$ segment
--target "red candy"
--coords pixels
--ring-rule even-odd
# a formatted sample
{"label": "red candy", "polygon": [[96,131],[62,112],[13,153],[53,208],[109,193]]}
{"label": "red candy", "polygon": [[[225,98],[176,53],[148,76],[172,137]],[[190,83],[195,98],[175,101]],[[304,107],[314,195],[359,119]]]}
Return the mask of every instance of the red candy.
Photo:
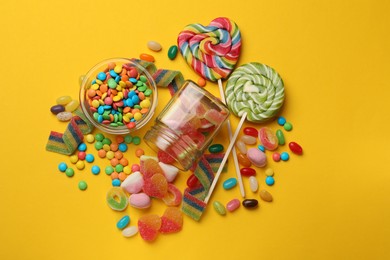
{"label": "red candy", "polygon": [[290,150],[295,154],[300,155],[303,153],[303,150],[301,146],[295,142],[290,142],[289,145]]}
{"label": "red candy", "polygon": [[138,223],[138,229],[141,236],[144,240],[149,241],[153,241],[157,238],[158,232],[160,229],[162,225],[162,221],[160,217],[157,215],[152,214],[148,215],[144,215],[139,218]]}
{"label": "red candy", "polygon": [[144,176],[144,178],[151,178],[153,175],[158,174],[162,174],[163,176],[163,172],[157,161],[156,161],[153,159],[146,159],[146,160],[142,162],[140,167],[140,171]]}
{"label": "red candy", "polygon": [[180,190],[174,185],[170,183],[168,185],[168,191],[166,195],[162,199],[168,207],[169,206],[179,206],[182,200],[182,194]]}
{"label": "red candy", "polygon": [[78,151],[78,156],[79,160],[84,160],[86,156],[86,153],[82,151],[80,151],[79,153]]}
{"label": "red candy", "polygon": [[246,167],[241,169],[240,168],[240,172],[242,176],[256,176],[256,170],[252,168]]}
{"label": "red candy", "polygon": [[161,218],[161,226],[159,231],[162,233],[173,233],[177,232],[181,230],[183,225],[183,217],[182,213],[179,209],[172,207],[166,209],[162,217]]}
{"label": "red candy", "polygon": [[256,129],[252,127],[246,127],[243,129],[243,133],[246,135],[252,136],[254,137],[258,137],[258,133],[257,129]]}
{"label": "red candy", "polygon": [[268,150],[275,150],[278,146],[278,140],[275,134],[270,128],[266,127],[262,127],[259,131],[259,138],[264,147]]}
{"label": "red candy", "polygon": [[276,152],[274,153],[273,153],[272,157],[275,162],[279,162],[280,160],[280,154]]}
{"label": "red candy", "polygon": [[171,164],[175,162],[175,159],[167,153],[165,151],[161,150],[159,150],[157,154],[158,159],[159,161],[167,164]]}
{"label": "red candy", "polygon": [[199,186],[200,184],[200,183],[197,177],[193,174],[191,174],[188,178],[186,184],[187,182],[187,186],[190,188],[193,188]]}
{"label": "red candy", "polygon": [[144,184],[143,189],[146,194],[152,197],[154,197],[162,199],[167,195],[168,191],[168,183],[164,175],[162,174],[155,174],[150,178],[148,178],[144,180]]}

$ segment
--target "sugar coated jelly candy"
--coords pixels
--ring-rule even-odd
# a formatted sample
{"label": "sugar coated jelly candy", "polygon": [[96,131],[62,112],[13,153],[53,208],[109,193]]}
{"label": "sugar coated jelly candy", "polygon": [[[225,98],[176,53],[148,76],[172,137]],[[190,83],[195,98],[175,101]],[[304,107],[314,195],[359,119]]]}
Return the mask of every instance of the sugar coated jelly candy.
{"label": "sugar coated jelly candy", "polygon": [[59,121],[65,122],[71,120],[71,119],[73,116],[74,115],[70,112],[64,111],[63,112],[59,112],[56,116]]}
{"label": "sugar coated jelly candy", "polygon": [[260,141],[267,150],[275,150],[278,146],[278,140],[276,136],[272,130],[270,128],[266,127],[262,127],[259,131],[259,139]]}
{"label": "sugar coated jelly candy", "polygon": [[298,143],[294,142],[290,142],[289,145],[290,150],[295,154],[300,155],[303,153],[303,149],[302,148]]}
{"label": "sugar coated jelly candy", "polygon": [[164,174],[156,174],[149,178],[145,179],[143,189],[146,194],[152,197],[154,197],[162,199],[167,194],[168,190],[168,184],[166,178],[162,175]]}
{"label": "sugar coated jelly candy", "polygon": [[163,171],[156,160],[152,159],[147,159],[141,164],[141,168],[140,170],[141,172],[144,176],[144,178],[149,178],[156,174],[163,174]]}
{"label": "sugar coated jelly candy", "polygon": [[177,232],[181,230],[183,225],[183,216],[182,212],[178,208],[172,207],[168,207],[161,218],[161,226],[159,230],[161,233],[165,233],[165,234],[169,233],[173,233]]}
{"label": "sugar coated jelly candy", "polygon": [[126,195],[122,189],[123,188],[117,187],[113,187],[107,192],[106,199],[107,203],[110,208],[116,211],[122,211],[126,209],[128,204],[128,201]]}
{"label": "sugar coated jelly candy", "polygon": [[167,193],[162,199],[167,206],[178,206],[181,204],[182,200],[182,194],[180,190],[174,185],[170,183],[168,185],[168,189]]}
{"label": "sugar coated jelly candy", "polygon": [[141,236],[145,241],[153,241],[157,238],[158,232],[161,227],[162,222],[161,218],[157,215],[153,214],[148,214],[150,215],[144,215],[139,218],[138,223],[138,229]]}

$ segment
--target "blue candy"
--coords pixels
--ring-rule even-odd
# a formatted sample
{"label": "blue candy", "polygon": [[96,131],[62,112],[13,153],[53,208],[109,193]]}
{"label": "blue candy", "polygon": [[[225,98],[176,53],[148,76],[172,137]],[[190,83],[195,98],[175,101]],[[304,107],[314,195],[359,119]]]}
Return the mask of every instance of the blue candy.
{"label": "blue candy", "polygon": [[231,189],[237,185],[237,179],[235,178],[230,178],[226,180],[223,183],[223,187],[226,191],[227,190]]}
{"label": "blue candy", "polygon": [[258,145],[258,149],[262,151],[263,152],[265,152],[265,147],[262,145]]}
{"label": "blue candy", "polygon": [[112,186],[117,187],[119,187],[121,183],[122,182],[118,179],[114,179],[113,181],[112,179]]}
{"label": "blue candy", "polygon": [[129,81],[134,84],[136,84],[138,80],[135,78],[130,78]]}
{"label": "blue candy", "polygon": [[100,167],[95,165],[93,167],[92,165],[91,172],[95,175],[96,175],[100,173]]}
{"label": "blue candy", "polygon": [[116,78],[118,75],[114,70],[110,70],[109,73],[110,74],[112,78]]}
{"label": "blue candy", "polygon": [[130,222],[130,218],[127,214],[126,216],[122,217],[117,223],[116,225],[118,229],[122,229],[121,230],[125,228]]}
{"label": "blue candy", "polygon": [[91,154],[87,154],[85,158],[85,160],[89,163],[93,162],[94,160],[94,156]]}
{"label": "blue candy", "polygon": [[280,158],[282,161],[286,161],[289,160],[289,154],[286,152],[282,152],[280,156]]}
{"label": "blue candy", "polygon": [[272,186],[275,182],[274,178],[271,176],[267,176],[265,180],[265,182],[268,186]]}
{"label": "blue candy", "polygon": [[121,143],[118,145],[118,149],[122,152],[126,152],[128,148],[127,144],[125,143]]}
{"label": "blue candy", "polygon": [[99,106],[97,110],[98,114],[102,115],[104,112],[104,107],[103,106]]}
{"label": "blue candy", "polygon": [[104,72],[100,72],[99,74],[98,72],[97,79],[98,79],[102,81],[104,81],[106,78],[106,74]]}
{"label": "blue candy", "polygon": [[102,115],[98,115],[98,118],[97,119],[99,123],[102,123],[103,121],[103,116]]}
{"label": "blue candy", "polygon": [[141,101],[140,100],[138,96],[136,95],[135,95],[131,97],[132,102],[136,105],[137,104]]}
{"label": "blue candy", "polygon": [[282,126],[286,123],[286,119],[283,117],[281,116],[277,119],[277,123]]}
{"label": "blue candy", "polygon": [[87,147],[87,145],[83,142],[79,144],[78,149],[78,150],[83,152],[86,151]]}
{"label": "blue candy", "polygon": [[58,169],[62,172],[65,172],[68,167],[67,167],[66,163],[62,162],[58,165]]}
{"label": "blue candy", "polygon": [[115,82],[118,83],[120,82],[121,78],[120,76],[116,76],[115,78]]}

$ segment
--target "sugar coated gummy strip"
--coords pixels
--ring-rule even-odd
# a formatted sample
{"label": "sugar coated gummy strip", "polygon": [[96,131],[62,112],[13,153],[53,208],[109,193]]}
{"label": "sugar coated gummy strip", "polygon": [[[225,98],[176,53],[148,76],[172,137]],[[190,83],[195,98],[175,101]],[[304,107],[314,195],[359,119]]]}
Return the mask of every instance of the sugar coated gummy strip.
{"label": "sugar coated gummy strip", "polygon": [[238,26],[230,19],[224,17],[220,17],[213,20],[207,27],[200,24],[191,24],[186,26],[178,35],[178,44],[181,54],[189,65],[201,76],[211,81],[216,81],[225,78],[230,74],[238,60],[241,49],[241,35]]}
{"label": "sugar coated gummy strip", "polygon": [[266,65],[254,62],[251,62],[238,67],[231,75],[227,81],[225,93],[227,98],[228,109],[240,118],[246,111],[248,120],[255,123],[262,123],[276,116],[280,110],[284,102],[284,84],[279,74],[272,68]]}

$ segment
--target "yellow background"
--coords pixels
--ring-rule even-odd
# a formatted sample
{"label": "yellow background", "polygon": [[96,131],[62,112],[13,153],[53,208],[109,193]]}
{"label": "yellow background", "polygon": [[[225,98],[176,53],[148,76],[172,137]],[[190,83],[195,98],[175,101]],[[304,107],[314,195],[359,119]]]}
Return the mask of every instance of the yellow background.
{"label": "yellow background", "polygon": [[[249,259],[390,259],[390,202],[389,129],[390,125],[389,46],[389,1],[262,1],[86,1],[82,0],[54,1],[0,1],[1,60],[0,65],[1,99],[0,259],[236,259],[245,257]],[[163,51],[154,54],[158,68],[181,70],[186,78],[194,80],[198,78],[180,55],[172,62],[167,57],[167,48],[176,43],[177,35],[185,25],[192,23],[207,24],[219,15],[229,17],[237,23],[242,33],[242,52],[238,65],[253,61],[268,64],[279,72],[285,82],[286,102],[282,113],[294,126],[294,130],[285,134],[287,141],[298,141],[304,148],[304,156],[291,155],[291,161],[268,164],[274,169],[276,184],[269,188],[264,185],[264,170],[258,169],[257,178],[274,196],[274,203],[263,203],[253,212],[242,208],[221,218],[210,205],[199,224],[185,216],[183,230],[176,234],[159,236],[153,244],[145,242],[138,236],[125,239],[114,225],[123,214],[112,211],[105,204],[105,193],[111,185],[110,178],[103,173],[95,177],[89,171],[91,164],[70,179],[57,170],[58,162],[68,161],[68,157],[45,151],[45,146],[50,130],[64,131],[66,124],[58,122],[49,110],[58,96],[67,95],[78,98],[78,77],[98,62],[109,57],[136,57],[143,52],[151,53],[146,46],[147,40],[155,40],[163,44]],[[165,207],[160,201],[155,200],[151,209],[146,211],[127,208],[134,225],[140,215],[147,213],[162,214]],[[233,197],[239,197],[238,188],[225,192],[219,184],[212,198],[225,203]],[[168,91],[160,89],[158,113],[169,99]],[[77,184],[82,178],[90,184],[86,192],[78,191]],[[132,163],[137,161],[134,155],[135,146],[131,146],[126,154]],[[182,172],[176,184],[183,188],[188,174]],[[235,176],[232,162],[227,173],[219,181]],[[208,83],[206,88],[218,96],[217,85]],[[215,142],[225,142],[227,134],[225,128]],[[248,179],[244,179],[248,197],[259,198],[249,191]],[[103,170],[109,161],[96,160]],[[232,115],[234,129],[239,121]],[[276,122],[266,124],[276,130]],[[150,124],[138,134],[143,136]],[[149,155],[153,152],[141,144]],[[289,150],[285,145],[280,151]]]}

